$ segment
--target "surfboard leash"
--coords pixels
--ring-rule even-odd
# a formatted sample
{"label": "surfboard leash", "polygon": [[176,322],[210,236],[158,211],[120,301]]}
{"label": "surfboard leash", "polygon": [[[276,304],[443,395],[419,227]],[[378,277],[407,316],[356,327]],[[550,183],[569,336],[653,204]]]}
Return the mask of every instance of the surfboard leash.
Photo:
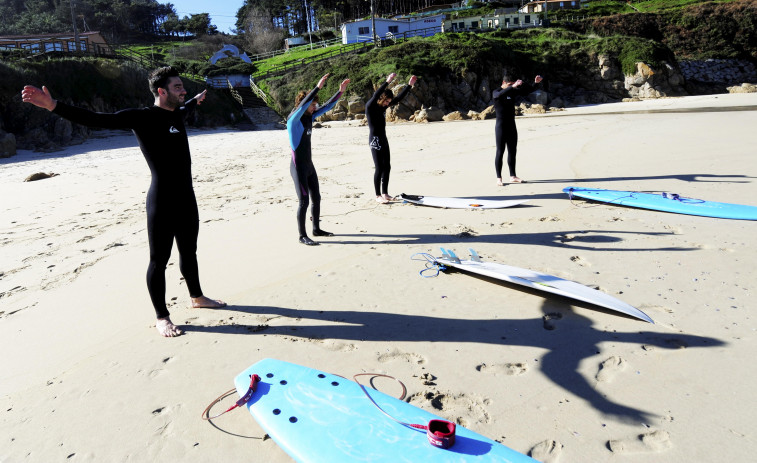
{"label": "surfboard leash", "polygon": [[456,424],[449,421],[438,419],[430,420],[427,425],[406,423],[397,419],[382,409],[370,395],[365,386],[361,384],[357,378],[360,376],[383,377],[389,378],[398,382],[402,387],[402,394],[399,400],[404,400],[407,391],[405,385],[398,379],[388,375],[373,373],[360,373],[353,375],[353,379],[361,388],[364,393],[374,406],[385,415],[394,421],[408,428],[421,432],[425,432],[429,443],[434,446],[444,449],[448,449],[454,445],[455,439]]}
{"label": "surfboard leash", "polygon": [[257,386],[261,379],[257,374],[252,374],[250,385],[244,396],[237,400],[236,403],[224,411],[211,417],[209,414],[210,409],[216,404],[236,391],[235,388],[224,393],[208,405],[202,413],[201,418],[208,421],[216,418],[236,408],[244,405],[249,401],[256,390]]}
{"label": "surfboard leash", "polygon": [[[440,262],[433,256],[427,253],[416,253],[411,256],[411,260],[417,260],[426,262],[426,268],[420,271],[419,273],[422,277],[427,278],[436,277],[442,271],[444,271],[448,268]],[[434,271],[436,272],[432,275],[424,275],[425,272]],[[420,256],[420,258],[416,258],[416,256]]]}

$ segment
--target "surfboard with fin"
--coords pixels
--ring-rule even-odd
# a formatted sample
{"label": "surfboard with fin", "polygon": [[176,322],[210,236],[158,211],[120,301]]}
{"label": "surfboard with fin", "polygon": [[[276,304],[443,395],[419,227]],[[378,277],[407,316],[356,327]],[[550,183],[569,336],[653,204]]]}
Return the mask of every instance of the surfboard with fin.
{"label": "surfboard with fin", "polygon": [[457,257],[453,251],[441,247],[442,257],[434,257],[424,253],[426,259],[432,259],[434,264],[457,269],[462,271],[476,274],[550,293],[574,299],[625,314],[650,323],[655,323],[649,316],[640,310],[618,299],[600,291],[573,281],[567,280],[551,275],[527,269],[491,262],[486,262],[481,259],[475,250],[469,249],[471,260],[463,260]]}

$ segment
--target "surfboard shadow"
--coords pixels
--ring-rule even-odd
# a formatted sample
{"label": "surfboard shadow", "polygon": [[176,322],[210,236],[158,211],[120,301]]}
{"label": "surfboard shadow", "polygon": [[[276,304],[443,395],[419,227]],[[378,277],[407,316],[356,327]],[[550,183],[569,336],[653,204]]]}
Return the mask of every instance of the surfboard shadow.
{"label": "surfboard shadow", "polygon": [[[542,304],[542,313],[538,317],[523,319],[499,318],[481,319],[451,318],[353,310],[330,311],[326,308],[311,310],[264,306],[231,306],[213,311],[231,311],[257,317],[262,321],[258,324],[246,324],[211,326],[188,325],[182,327],[188,332],[204,332],[233,335],[275,335],[300,338],[306,341],[317,343],[329,340],[388,342],[398,341],[460,344],[461,355],[468,351],[468,345],[487,344],[517,347],[532,347],[547,350],[543,357],[524,362],[527,370],[533,368],[564,390],[585,401],[602,414],[630,423],[648,422],[658,417],[655,413],[613,401],[609,394],[597,392],[596,385],[579,370],[580,363],[596,357],[598,370],[607,357],[601,355],[601,344],[634,344],[643,350],[662,349],[673,351],[694,348],[710,348],[726,345],[723,341],[714,338],[684,334],[663,334],[652,331],[636,330],[623,333],[596,326],[592,319],[573,309],[575,302],[568,303],[561,297],[548,297]],[[660,388],[654,387],[646,394],[660,394]],[[638,401],[643,403],[644,391],[639,391]],[[640,328],[646,328],[649,324],[639,321]],[[308,326],[307,320],[318,321]],[[245,317],[235,317],[239,323]]]}
{"label": "surfboard shadow", "polygon": [[[636,237],[640,235],[651,236],[662,236],[673,235],[669,232],[646,232],[615,230],[603,230],[599,232],[583,230],[567,230],[536,233],[511,233],[478,235],[467,233],[461,233],[457,235],[427,234],[343,234],[319,241],[325,244],[338,244],[342,245],[365,244],[369,245],[384,244],[462,245],[469,247],[477,243],[500,244],[517,244],[556,247],[587,251],[602,250],[598,245],[602,244],[617,243],[624,241],[622,236],[627,235]],[[702,249],[693,247],[634,247],[632,248],[612,248],[613,252],[664,251],[697,251]],[[343,238],[366,238],[365,240],[347,239]],[[368,239],[369,238],[387,238],[382,240]]]}

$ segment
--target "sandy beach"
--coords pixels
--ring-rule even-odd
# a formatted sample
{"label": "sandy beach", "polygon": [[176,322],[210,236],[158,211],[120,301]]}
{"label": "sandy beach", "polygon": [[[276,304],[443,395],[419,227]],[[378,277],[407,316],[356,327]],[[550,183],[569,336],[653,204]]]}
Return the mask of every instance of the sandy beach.
{"label": "sandy beach", "polygon": [[[208,423],[200,413],[216,397],[233,387],[233,377],[262,358],[277,358],[348,377],[363,371],[390,374],[406,384],[410,402],[546,463],[748,461],[757,453],[756,412],[752,388],[757,380],[756,222],[681,215],[570,200],[561,190],[568,186],[672,192],[688,197],[757,206],[757,94],[731,94],[611,104],[519,117],[518,175],[529,183],[495,186],[493,120],[387,125],[392,154],[391,193],[487,199],[529,199],[524,206],[490,210],[436,209],[397,202],[385,206],[375,203],[367,128],[356,122],[328,122],[313,132],[313,157],[322,190],[322,228],[337,234],[314,247],[299,245],[286,131],[190,130],[194,183],[200,210],[199,265],[204,294],[227,301],[226,309],[191,309],[174,250],[167,272],[167,298],[173,318],[187,333],[171,340],[158,336],[145,281],[148,253],[144,201],[150,173],[131,132],[101,132],[88,142],[53,153],[22,151],[0,163],[0,462],[39,461],[143,462],[292,461],[242,408]],[[455,272],[422,279],[423,264],[410,258],[416,253],[440,254],[440,245],[465,256],[471,247],[487,260],[547,273],[597,288],[647,313],[654,325],[590,305]],[[35,182],[22,181],[37,171],[60,175]]]}

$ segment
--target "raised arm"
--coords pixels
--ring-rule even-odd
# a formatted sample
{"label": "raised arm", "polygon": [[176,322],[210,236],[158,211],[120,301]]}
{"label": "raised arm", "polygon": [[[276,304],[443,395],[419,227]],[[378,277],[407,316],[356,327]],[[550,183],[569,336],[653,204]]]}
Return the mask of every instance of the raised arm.
{"label": "raised arm", "polygon": [[326,103],[313,113],[313,117],[314,119],[324,114],[332,109],[338,100],[344,92],[350,82],[350,79],[345,79],[340,85],[339,89]]}
{"label": "raised arm", "polygon": [[400,93],[391,100],[390,105],[391,106],[398,104],[409,92],[411,88],[416,84],[417,78],[414,74],[410,79],[407,85],[400,91]]}

